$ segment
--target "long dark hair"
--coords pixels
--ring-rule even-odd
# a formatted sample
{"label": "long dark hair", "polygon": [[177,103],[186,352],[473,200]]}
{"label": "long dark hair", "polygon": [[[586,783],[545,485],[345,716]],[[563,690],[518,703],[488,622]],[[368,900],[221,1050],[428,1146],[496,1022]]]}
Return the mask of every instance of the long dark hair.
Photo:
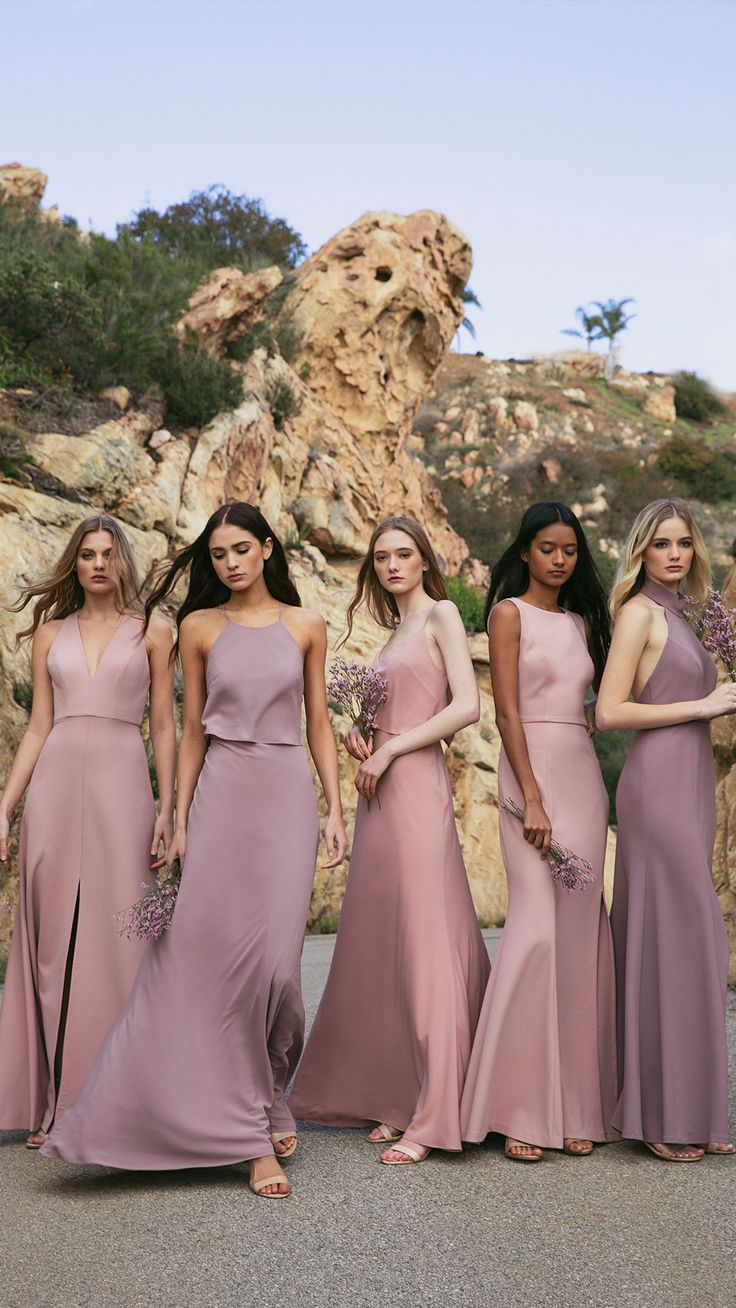
{"label": "long dark hair", "polygon": [[178,633],[183,619],[192,611],[221,606],[230,598],[231,590],[216,576],[209,551],[209,540],[215,529],[226,523],[243,529],[251,534],[263,545],[269,538],[272,543],[272,554],[265,560],[263,577],[268,590],[275,600],[290,606],[301,606],[300,596],[290,576],[285,553],[280,541],[258,509],[246,502],[233,502],[220,507],[210,517],[203,530],[193,543],[177,553],[165,573],[154,586],[145,603],[145,625],[147,629],[153,610],[173,589],[182,573],[190,568],[187,594],[176,615],[178,648]]}
{"label": "long dark hair", "polygon": [[602,675],[611,639],[606,591],[582,527],[575,513],[567,505],[557,502],[540,502],[529,507],[524,513],[515,539],[492,569],[484,616],[486,626],[493,604],[505,598],[522,596],[529,587],[529,567],[521,556],[527,551],[537,533],[554,523],[562,523],[572,528],[576,537],[578,552],[576,565],[571,577],[561,588],[559,594],[559,605],[582,616],[590,628],[593,659],[597,682]]}
{"label": "long dark hair", "polygon": [[345,632],[338,643],[338,648],[348,640],[352,632],[354,618],[357,608],[364,603],[373,620],[383,628],[392,630],[399,624],[399,612],[395,597],[384,589],[376,574],[373,557],[377,541],[382,535],[391,530],[399,530],[412,538],[427,566],[423,574],[423,587],[426,593],[436,600],[448,599],[448,593],[436,556],[424,528],[415,520],[404,515],[391,515],[380,522],[373,531],[358,574],[355,594],[347,609]]}

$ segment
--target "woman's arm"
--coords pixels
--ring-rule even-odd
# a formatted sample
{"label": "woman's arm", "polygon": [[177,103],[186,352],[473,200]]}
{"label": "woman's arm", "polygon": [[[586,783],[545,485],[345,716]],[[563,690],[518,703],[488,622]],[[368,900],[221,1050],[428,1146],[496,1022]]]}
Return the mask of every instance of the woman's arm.
{"label": "woman's arm", "polygon": [[524,806],[523,833],[526,840],[542,852],[542,857],[546,856],[552,836],[552,826],[543,805],[537,781],[530,761],[526,737],[519,713],[519,682],[518,665],[521,634],[521,619],[517,607],[509,601],[503,601],[492,610],[489,622],[489,657],[495,707],[496,721],[505,751],[523,796]]}
{"label": "woman's arm", "polygon": [[[173,701],[174,665],[171,655],[173,642],[171,630],[166,622],[154,614],[150,622],[146,637],[151,679],[149,711],[149,729],[158,783],[159,809],[152,838],[151,855],[156,861],[151,866],[159,868],[165,861],[165,851],[171,844],[173,835],[174,785],[176,758],[176,744]],[[164,853],[156,860],[160,844]]]}
{"label": "woman's arm", "polygon": [[478,720],[480,713],[479,693],[464,627],[456,606],[451,601],[439,601],[434,607],[427,622],[427,630],[437,643],[443,658],[451,694],[451,702],[426,722],[386,741],[361,766],[357,774],[355,784],[360,793],[368,800],[373,798],[379,778],[394,759],[404,754],[421,749],[453,735],[464,727]]}
{"label": "woman's arm", "polygon": [[318,773],[328,808],[328,816],[325,829],[325,839],[328,859],[322,866],[328,868],[336,866],[344,859],[348,843],[343,817],[340,792],[336,743],[328,715],[325,679],[325,665],[327,646],[327,635],[325,622],[319,615],[303,613],[303,618],[308,620],[305,624],[308,643],[304,657],[304,695],[308,745]]}
{"label": "woman's arm", "polygon": [[60,623],[52,621],[45,624],[34,633],[32,644],[32,671],[33,701],[29,723],[21,739],[0,800],[0,862],[7,862],[9,828],[15,808],[27,788],[44,744],[50,733],[53,725],[53,688],[47,665],[48,653],[59,629]]}
{"label": "woman's arm", "polygon": [[176,792],[176,814],[173,840],[166,852],[166,861],[171,862],[177,857],[183,860],[186,849],[186,830],[189,811],[198,779],[206,754],[206,739],[201,720],[206,700],[206,657],[205,638],[208,625],[206,614],[193,613],[186,616],[181,623],[179,645],[183,676],[184,722],[178,757]]}
{"label": "woman's arm", "polygon": [[639,730],[670,726],[694,720],[705,720],[736,711],[736,683],[729,682],[719,686],[709,695],[698,700],[661,704],[643,704],[630,701],[642,656],[651,638],[654,612],[644,604],[631,601],[621,608],[616,619],[611,647],[596,706],[596,722],[601,730]]}

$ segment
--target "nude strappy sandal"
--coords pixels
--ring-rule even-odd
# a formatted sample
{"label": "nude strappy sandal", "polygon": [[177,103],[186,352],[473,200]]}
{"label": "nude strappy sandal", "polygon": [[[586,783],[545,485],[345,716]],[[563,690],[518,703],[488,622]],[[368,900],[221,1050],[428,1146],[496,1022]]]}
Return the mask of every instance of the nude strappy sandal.
{"label": "nude strappy sandal", "polygon": [[270,1185],[276,1185],[289,1184],[282,1172],[280,1175],[273,1175],[262,1179],[256,1182],[249,1179],[249,1188],[255,1195],[269,1199],[283,1199],[291,1196],[291,1192],[290,1186],[285,1193],[277,1191],[272,1194],[262,1194],[263,1190]]}
{"label": "nude strappy sandal", "polygon": [[294,1143],[283,1152],[276,1155],[277,1158],[284,1159],[291,1157],[296,1151],[298,1143],[298,1138],[296,1129],[291,1131],[274,1132],[270,1134],[271,1143],[275,1145],[281,1141],[294,1136]]}
{"label": "nude strappy sandal", "polygon": [[398,1166],[418,1164],[424,1162],[429,1155],[430,1149],[427,1148],[426,1153],[422,1154],[413,1148],[402,1144],[398,1147],[396,1151],[405,1154],[407,1158],[394,1160],[381,1157],[380,1162],[388,1166]]}
{"label": "nude strappy sandal", "polygon": [[372,1138],[371,1132],[365,1138],[371,1143],[381,1145],[385,1143],[392,1143],[401,1139],[401,1132],[393,1133],[385,1123],[379,1123],[372,1129],[381,1132],[381,1139]]}

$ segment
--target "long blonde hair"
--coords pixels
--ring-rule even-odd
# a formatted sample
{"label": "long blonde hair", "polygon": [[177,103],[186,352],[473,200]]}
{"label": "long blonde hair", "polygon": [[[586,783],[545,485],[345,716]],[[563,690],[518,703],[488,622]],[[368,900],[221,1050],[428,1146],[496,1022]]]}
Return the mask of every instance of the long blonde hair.
{"label": "long blonde hair", "polygon": [[14,612],[20,612],[35,599],[30,625],[16,635],[16,645],[23,639],[33,635],[40,625],[48,621],[63,618],[79,610],[84,604],[85,594],[77,576],[76,561],[84,537],[91,532],[106,531],[112,536],[111,568],[117,591],[117,605],[121,612],[128,614],[142,614],[142,603],[138,597],[140,587],[136,562],[129,539],[120,524],[112,516],[102,513],[86,518],[75,528],[64,551],[51,571],[22,589],[19,599],[10,609]]}
{"label": "long blonde hair", "polygon": [[355,613],[359,606],[364,603],[373,620],[381,627],[392,630],[399,624],[400,616],[395,597],[384,589],[375,572],[373,557],[377,541],[382,535],[391,530],[401,531],[412,538],[427,566],[423,573],[423,587],[426,593],[436,600],[448,599],[448,593],[438,561],[424,528],[415,520],[403,515],[391,515],[383,520],[375,527],[358,574],[355,594],[347,609],[345,632],[338,643],[338,647],[344,644],[351,635]]}
{"label": "long blonde hair", "polygon": [[639,513],[633,523],[622,551],[609,599],[609,609],[614,618],[622,606],[640,590],[646,578],[643,556],[662,522],[674,517],[680,517],[686,522],[694,547],[693,560],[685,582],[685,593],[698,600],[704,599],[711,579],[711,567],[705,542],[689,508],[681,499],[658,499],[645,506]]}

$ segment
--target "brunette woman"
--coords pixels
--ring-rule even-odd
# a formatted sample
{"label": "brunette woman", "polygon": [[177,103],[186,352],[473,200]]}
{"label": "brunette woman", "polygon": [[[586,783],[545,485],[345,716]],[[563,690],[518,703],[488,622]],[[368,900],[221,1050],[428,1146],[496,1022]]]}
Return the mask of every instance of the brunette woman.
{"label": "brunette woman", "polygon": [[[584,708],[585,691],[600,679],[610,638],[605,595],[580,523],[568,506],[552,502],[532,505],[524,515],[516,538],[493,569],[486,608],[492,684],[502,747],[499,769],[499,806],[510,798],[523,812],[523,823],[501,806],[499,816],[501,847],[509,885],[509,906],[501,943],[483,1005],[462,1102],[463,1138],[477,1143],[492,1131],[506,1136],[505,1156],[519,1162],[540,1162],[544,1146],[579,1156],[591,1153],[594,1141],[608,1140],[615,1087],[614,975],[610,929],[603,898],[603,872],[609,804],[591,738],[592,711]],[[595,882],[572,894],[552,879],[545,857],[552,837],[591,864]]]}
{"label": "brunette woman", "polygon": [[330,974],[290,1102],[296,1116],[331,1125],[356,1126],[378,1122],[367,1139],[384,1146],[380,1161],[393,1166],[423,1161],[431,1149],[460,1150],[459,1100],[489,965],[472,902],[454,821],[452,794],[441,742],[479,717],[479,698],[464,628],[456,607],[449,601],[435,555],[423,529],[410,518],[395,515],[375,528],[348,613],[348,636],[356,608],[365,601],[373,619],[392,635],[373,664],[388,680],[388,699],[379,714],[375,736],[365,741],[355,726],[344,739],[348,750],[361,764],[355,781],[359,796],[350,872]]}
{"label": "brunette woman", "polygon": [[[23,590],[16,611],[34,601],[32,621],[18,638],[32,636],[33,703],[29,725],[20,743],[0,803],[0,860],[7,861],[9,824],[18,802],[29,787],[20,833],[20,897],[0,1019],[0,1128],[32,1130],[26,1145],[35,1149],[81,1088],[106,1031],[123,1007],[142,956],[142,944],[119,938],[113,914],[137,900],[162,842],[171,843],[175,754],[170,628],[159,618],[144,631],[135,560],[127,537],[116,520],[102,513],[81,521],[51,573]],[[140,727],[150,690],[150,732],[158,777],[160,811],[157,819]]]}
{"label": "brunette woman", "polygon": [[184,728],[178,765],[176,829],[167,857],[184,859],[181,884],[171,929],[149,949],[127,1006],[105,1043],[81,1095],[43,1150],[68,1160],[137,1169],[204,1167],[250,1160],[250,1188],[267,1197],[286,1197],[290,1188],[274,1154],[287,1157],[297,1148],[295,1123],[283,1096],[302,1049],[304,1016],[300,988],[300,956],[314,872],[319,830],[315,795],[301,737],[301,703],[306,705],[307,736],[329,807],[326,834],[329,868],[342,860],[347,846],[339,796],[336,748],[327,713],[324,674],[327,628],[318,613],[302,610],[281,544],[257,508],[236,502],[217,509],[196,541],[178,555],[146,605],[148,615],[189,567],[189,590],[177,616],[184,684]]}
{"label": "brunette woman", "polygon": [[690,628],[683,612],[686,596],[704,600],[711,575],[704,541],[688,507],[679,500],[656,500],[639,512],[626,542],[609,604],[615,619],[614,637],[598,704],[599,724],[605,729],[630,729],[636,733],[620,779],[617,794],[618,840],[612,916],[618,991],[619,1096],[612,1122],[618,1135],[643,1142],[660,1158],[675,1162],[699,1161],[704,1154],[734,1154],[728,1139],[728,1102],[725,1009],[728,962],[727,937],[710,872],[715,829],[715,786],[709,720],[736,711],[736,684],[729,682],[717,687],[715,665]]}

